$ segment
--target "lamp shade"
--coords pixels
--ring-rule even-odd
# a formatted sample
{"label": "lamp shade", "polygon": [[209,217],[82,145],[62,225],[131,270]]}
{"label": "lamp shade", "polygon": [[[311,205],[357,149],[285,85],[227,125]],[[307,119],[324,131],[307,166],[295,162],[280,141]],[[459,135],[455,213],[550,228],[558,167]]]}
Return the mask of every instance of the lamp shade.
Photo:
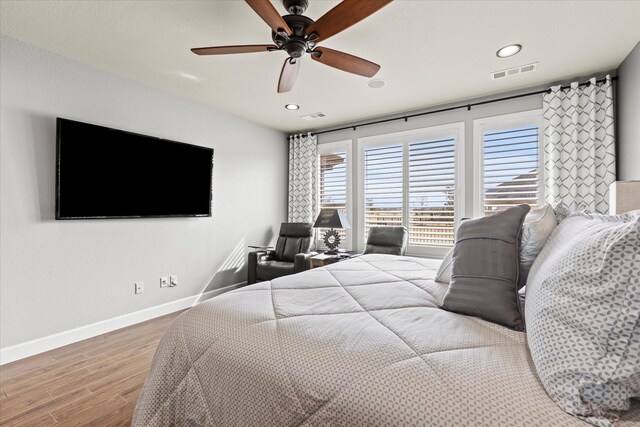
{"label": "lamp shade", "polygon": [[344,212],[336,209],[322,209],[313,227],[316,228],[329,228],[346,229],[350,228],[349,223]]}
{"label": "lamp shade", "polygon": [[610,189],[610,203],[609,208],[612,215],[624,213],[633,210],[640,209],[640,181],[618,181],[611,184]]}

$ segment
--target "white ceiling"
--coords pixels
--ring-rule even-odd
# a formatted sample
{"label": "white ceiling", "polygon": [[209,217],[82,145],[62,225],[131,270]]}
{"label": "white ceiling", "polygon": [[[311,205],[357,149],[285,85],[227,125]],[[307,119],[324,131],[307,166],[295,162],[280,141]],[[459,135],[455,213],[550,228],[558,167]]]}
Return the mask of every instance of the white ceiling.
{"label": "white ceiling", "polygon": [[[81,62],[236,115],[285,131],[312,130],[369,118],[531,86],[616,68],[640,39],[640,1],[443,1],[397,0],[365,20],[319,44],[377,62],[382,68],[375,77],[386,80],[386,86],[379,89],[368,88],[368,79],[328,67],[304,57],[296,85],[290,93],[276,94],[277,80],[286,55],[282,52],[200,57],[190,52],[189,48],[222,45],[271,43],[270,28],[242,1],[108,1],[91,0],[69,1],[23,1],[1,0],[0,32]],[[540,63],[536,72],[496,81],[491,81],[490,72],[533,62]],[[332,0],[311,0],[306,15],[316,20],[339,2]],[[524,51],[512,58],[500,59],[495,56],[496,49],[511,43],[522,43]],[[321,111],[328,116],[309,122],[299,117]],[[283,106],[288,103],[298,103],[299,111],[286,111]],[[272,0],[279,13],[286,14],[280,0]]]}

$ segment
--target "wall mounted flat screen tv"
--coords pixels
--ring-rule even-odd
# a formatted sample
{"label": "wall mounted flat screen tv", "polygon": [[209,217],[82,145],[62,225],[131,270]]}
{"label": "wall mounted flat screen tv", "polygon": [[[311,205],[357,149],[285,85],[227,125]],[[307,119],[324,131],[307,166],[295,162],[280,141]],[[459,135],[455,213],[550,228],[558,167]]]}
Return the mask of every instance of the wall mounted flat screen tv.
{"label": "wall mounted flat screen tv", "polygon": [[212,188],[213,149],[65,119],[57,118],[56,220],[76,219],[211,216]]}

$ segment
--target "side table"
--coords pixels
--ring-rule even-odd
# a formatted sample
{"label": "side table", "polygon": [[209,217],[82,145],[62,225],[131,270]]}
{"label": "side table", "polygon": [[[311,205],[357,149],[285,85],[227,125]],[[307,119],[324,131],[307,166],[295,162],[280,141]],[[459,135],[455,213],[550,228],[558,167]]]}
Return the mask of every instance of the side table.
{"label": "side table", "polygon": [[351,259],[361,255],[360,253],[350,252],[342,252],[337,254],[329,254],[321,253],[313,256],[309,258],[309,265],[310,269],[319,267],[323,267],[327,265],[345,260]]}

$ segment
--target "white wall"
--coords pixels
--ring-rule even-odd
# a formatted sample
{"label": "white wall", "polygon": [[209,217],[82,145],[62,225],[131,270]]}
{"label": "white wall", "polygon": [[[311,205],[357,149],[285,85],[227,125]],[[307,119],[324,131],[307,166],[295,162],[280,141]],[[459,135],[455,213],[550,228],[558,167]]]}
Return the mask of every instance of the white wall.
{"label": "white wall", "polygon": [[618,180],[640,180],[640,167],[638,163],[640,159],[640,43],[638,43],[620,66],[618,70],[617,105],[617,120],[618,126],[617,130],[618,152]]}
{"label": "white wall", "polygon": [[[0,40],[0,142],[0,214],[0,347],[7,347],[190,296],[245,280],[246,244],[265,244],[270,242],[281,221],[286,220],[287,148],[284,133],[200,105],[76,62],[3,36]],[[213,217],[209,218],[188,218],[54,221],[55,133],[57,116],[215,148]],[[159,276],[179,275],[179,287],[160,289]],[[134,295],[134,281],[145,281],[145,293]]]}

